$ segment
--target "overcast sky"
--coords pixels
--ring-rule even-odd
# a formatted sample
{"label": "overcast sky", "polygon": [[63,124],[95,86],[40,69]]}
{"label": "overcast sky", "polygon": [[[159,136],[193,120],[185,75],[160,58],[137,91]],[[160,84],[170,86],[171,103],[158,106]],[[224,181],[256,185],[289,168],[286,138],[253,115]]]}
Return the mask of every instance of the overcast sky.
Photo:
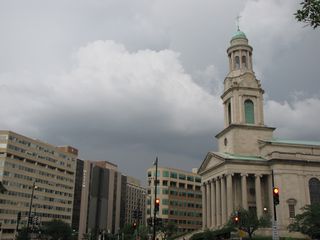
{"label": "overcast sky", "polygon": [[222,103],[220,99],[223,81],[228,71],[228,62],[226,52],[230,40],[236,29],[236,16],[241,15],[240,28],[245,32],[254,51],[254,70],[265,91],[265,121],[268,126],[278,127],[274,136],[285,139],[320,140],[320,77],[320,32],[295,21],[293,14],[299,6],[300,1],[292,0],[196,0],[46,0],[1,0],[0,6],[0,99],[2,104],[0,114],[0,129],[6,129],[56,145],[69,145],[79,148],[81,159],[107,160],[118,165],[121,172],[145,180],[147,168],[151,167],[155,157],[159,156],[159,165],[189,170],[199,167],[207,152],[216,149],[215,135],[223,128]]}

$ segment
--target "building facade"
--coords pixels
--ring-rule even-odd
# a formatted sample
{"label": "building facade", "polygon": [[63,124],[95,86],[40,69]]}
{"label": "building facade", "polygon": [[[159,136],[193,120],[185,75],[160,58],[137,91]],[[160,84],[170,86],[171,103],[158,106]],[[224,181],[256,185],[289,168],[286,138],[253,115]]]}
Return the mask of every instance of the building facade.
{"label": "building facade", "polygon": [[[161,218],[163,223],[170,222],[174,222],[177,224],[179,233],[194,231],[202,227],[202,208],[201,177],[195,172],[188,172],[181,170],[170,168],[158,167],[157,178],[158,182],[157,187],[157,197],[160,201],[160,206],[157,214],[157,218]],[[156,173],[155,167],[154,167],[147,170],[148,174],[148,194],[146,207],[147,219],[153,219],[153,214],[155,199],[155,185],[154,185]]]}
{"label": "building facade", "polygon": [[9,131],[4,131],[0,130],[0,181],[7,191],[0,193],[0,222],[2,226],[2,240],[14,240],[17,226],[17,219],[18,213],[21,213],[20,227],[27,224],[31,199],[32,197],[33,202],[31,209],[30,216],[36,216],[42,223],[54,219],[60,219],[70,224],[72,219],[73,198],[74,190],[76,162],[78,150],[72,147],[58,147]]}
{"label": "building facade", "polygon": [[120,210],[121,188],[121,174],[118,170],[116,165],[106,161],[88,161],[84,161],[81,197],[81,205],[79,225],[79,240],[86,234],[91,235],[101,235],[104,233],[117,233],[120,228]]}
{"label": "building facade", "polygon": [[273,137],[274,128],[266,126],[264,122],[263,103],[263,90],[260,82],[255,76],[252,65],[252,49],[245,34],[238,30],[231,40],[227,53],[229,60],[229,72],[224,81],[224,91],[221,97],[223,101],[224,111],[224,129],[216,135],[218,142],[218,152],[208,152],[198,171],[202,178],[203,228],[217,229],[222,227],[228,220],[231,214],[240,207],[255,211],[258,217],[268,213],[273,214],[272,181],[280,190],[280,203],[276,208],[278,220],[277,225],[281,236],[289,236],[287,227],[302,207],[309,203],[320,202],[320,142],[280,140]]}
{"label": "building facade", "polygon": [[121,205],[121,228],[126,224],[131,224],[135,222],[138,224],[145,224],[145,218],[146,188],[142,187],[139,180],[129,176],[122,176],[122,186]]}

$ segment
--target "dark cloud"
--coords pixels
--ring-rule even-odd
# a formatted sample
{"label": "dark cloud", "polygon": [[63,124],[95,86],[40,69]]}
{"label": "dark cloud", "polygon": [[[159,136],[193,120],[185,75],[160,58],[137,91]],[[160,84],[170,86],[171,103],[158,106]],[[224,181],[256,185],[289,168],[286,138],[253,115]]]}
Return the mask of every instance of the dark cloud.
{"label": "dark cloud", "polygon": [[265,116],[267,125],[278,127],[277,136],[318,140],[319,96],[319,76],[320,48],[318,48],[319,31],[303,28],[292,16],[300,1],[255,0],[239,1],[215,1],[207,0],[199,2],[188,0],[160,1],[129,1],[125,0],[113,1],[45,1],[34,0],[30,1],[1,1],[0,6],[0,27],[4,33],[0,40],[0,100],[5,104],[0,113],[0,128],[11,130],[58,145],[67,144],[80,148],[81,158],[94,159],[104,159],[118,164],[121,171],[141,179],[145,179],[145,170],[150,167],[157,154],[162,165],[186,169],[199,166],[207,151],[215,149],[216,143],[213,136],[223,128],[222,104],[220,98],[223,80],[228,70],[226,51],[235,28],[235,16],[241,15],[240,26],[245,32],[254,50],[254,69],[266,92],[266,102]]}

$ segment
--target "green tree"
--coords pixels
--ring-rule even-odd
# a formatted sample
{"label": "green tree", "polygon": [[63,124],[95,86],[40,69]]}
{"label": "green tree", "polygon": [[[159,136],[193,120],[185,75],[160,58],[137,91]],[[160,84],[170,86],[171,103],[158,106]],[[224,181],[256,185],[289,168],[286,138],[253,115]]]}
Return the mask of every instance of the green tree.
{"label": "green tree", "polygon": [[42,228],[42,233],[50,239],[55,240],[72,240],[72,230],[69,224],[61,220],[53,219],[54,220],[44,223],[44,224]]}
{"label": "green tree", "polygon": [[309,236],[312,238],[320,238],[320,204],[314,204],[310,205],[307,205],[301,209],[304,211],[300,214],[296,215],[293,223],[288,226],[289,231],[295,231],[300,232]]}
{"label": "green tree", "polygon": [[[258,219],[256,212],[257,211],[246,210],[242,208],[241,208],[237,211],[233,212],[227,225],[228,226],[232,227],[237,228],[247,233],[250,239],[252,238],[253,234],[258,228],[265,227],[270,227],[271,225],[270,216],[266,214],[261,217]],[[234,221],[236,216],[238,216],[238,222]]]}
{"label": "green tree", "polygon": [[171,221],[168,222],[163,224],[159,229],[159,230],[163,235],[163,239],[170,239],[177,233],[178,227],[176,223]]}
{"label": "green tree", "polygon": [[302,5],[301,9],[298,9],[296,13],[294,14],[296,19],[300,22],[304,22],[306,23],[315,29],[316,28],[320,26],[320,0],[305,0],[301,2],[300,5]]}
{"label": "green tree", "polygon": [[26,227],[22,227],[19,231],[17,237],[16,235],[16,240],[29,240],[30,238],[28,236],[28,232]]}

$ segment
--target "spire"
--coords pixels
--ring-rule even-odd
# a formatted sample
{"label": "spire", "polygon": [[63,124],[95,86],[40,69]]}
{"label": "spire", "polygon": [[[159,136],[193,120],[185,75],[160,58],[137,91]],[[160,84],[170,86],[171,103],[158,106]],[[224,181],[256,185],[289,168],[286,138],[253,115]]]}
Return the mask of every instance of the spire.
{"label": "spire", "polygon": [[236,19],[237,31],[240,31],[240,25],[239,27],[240,23],[240,18],[243,16],[239,15],[236,17]]}

